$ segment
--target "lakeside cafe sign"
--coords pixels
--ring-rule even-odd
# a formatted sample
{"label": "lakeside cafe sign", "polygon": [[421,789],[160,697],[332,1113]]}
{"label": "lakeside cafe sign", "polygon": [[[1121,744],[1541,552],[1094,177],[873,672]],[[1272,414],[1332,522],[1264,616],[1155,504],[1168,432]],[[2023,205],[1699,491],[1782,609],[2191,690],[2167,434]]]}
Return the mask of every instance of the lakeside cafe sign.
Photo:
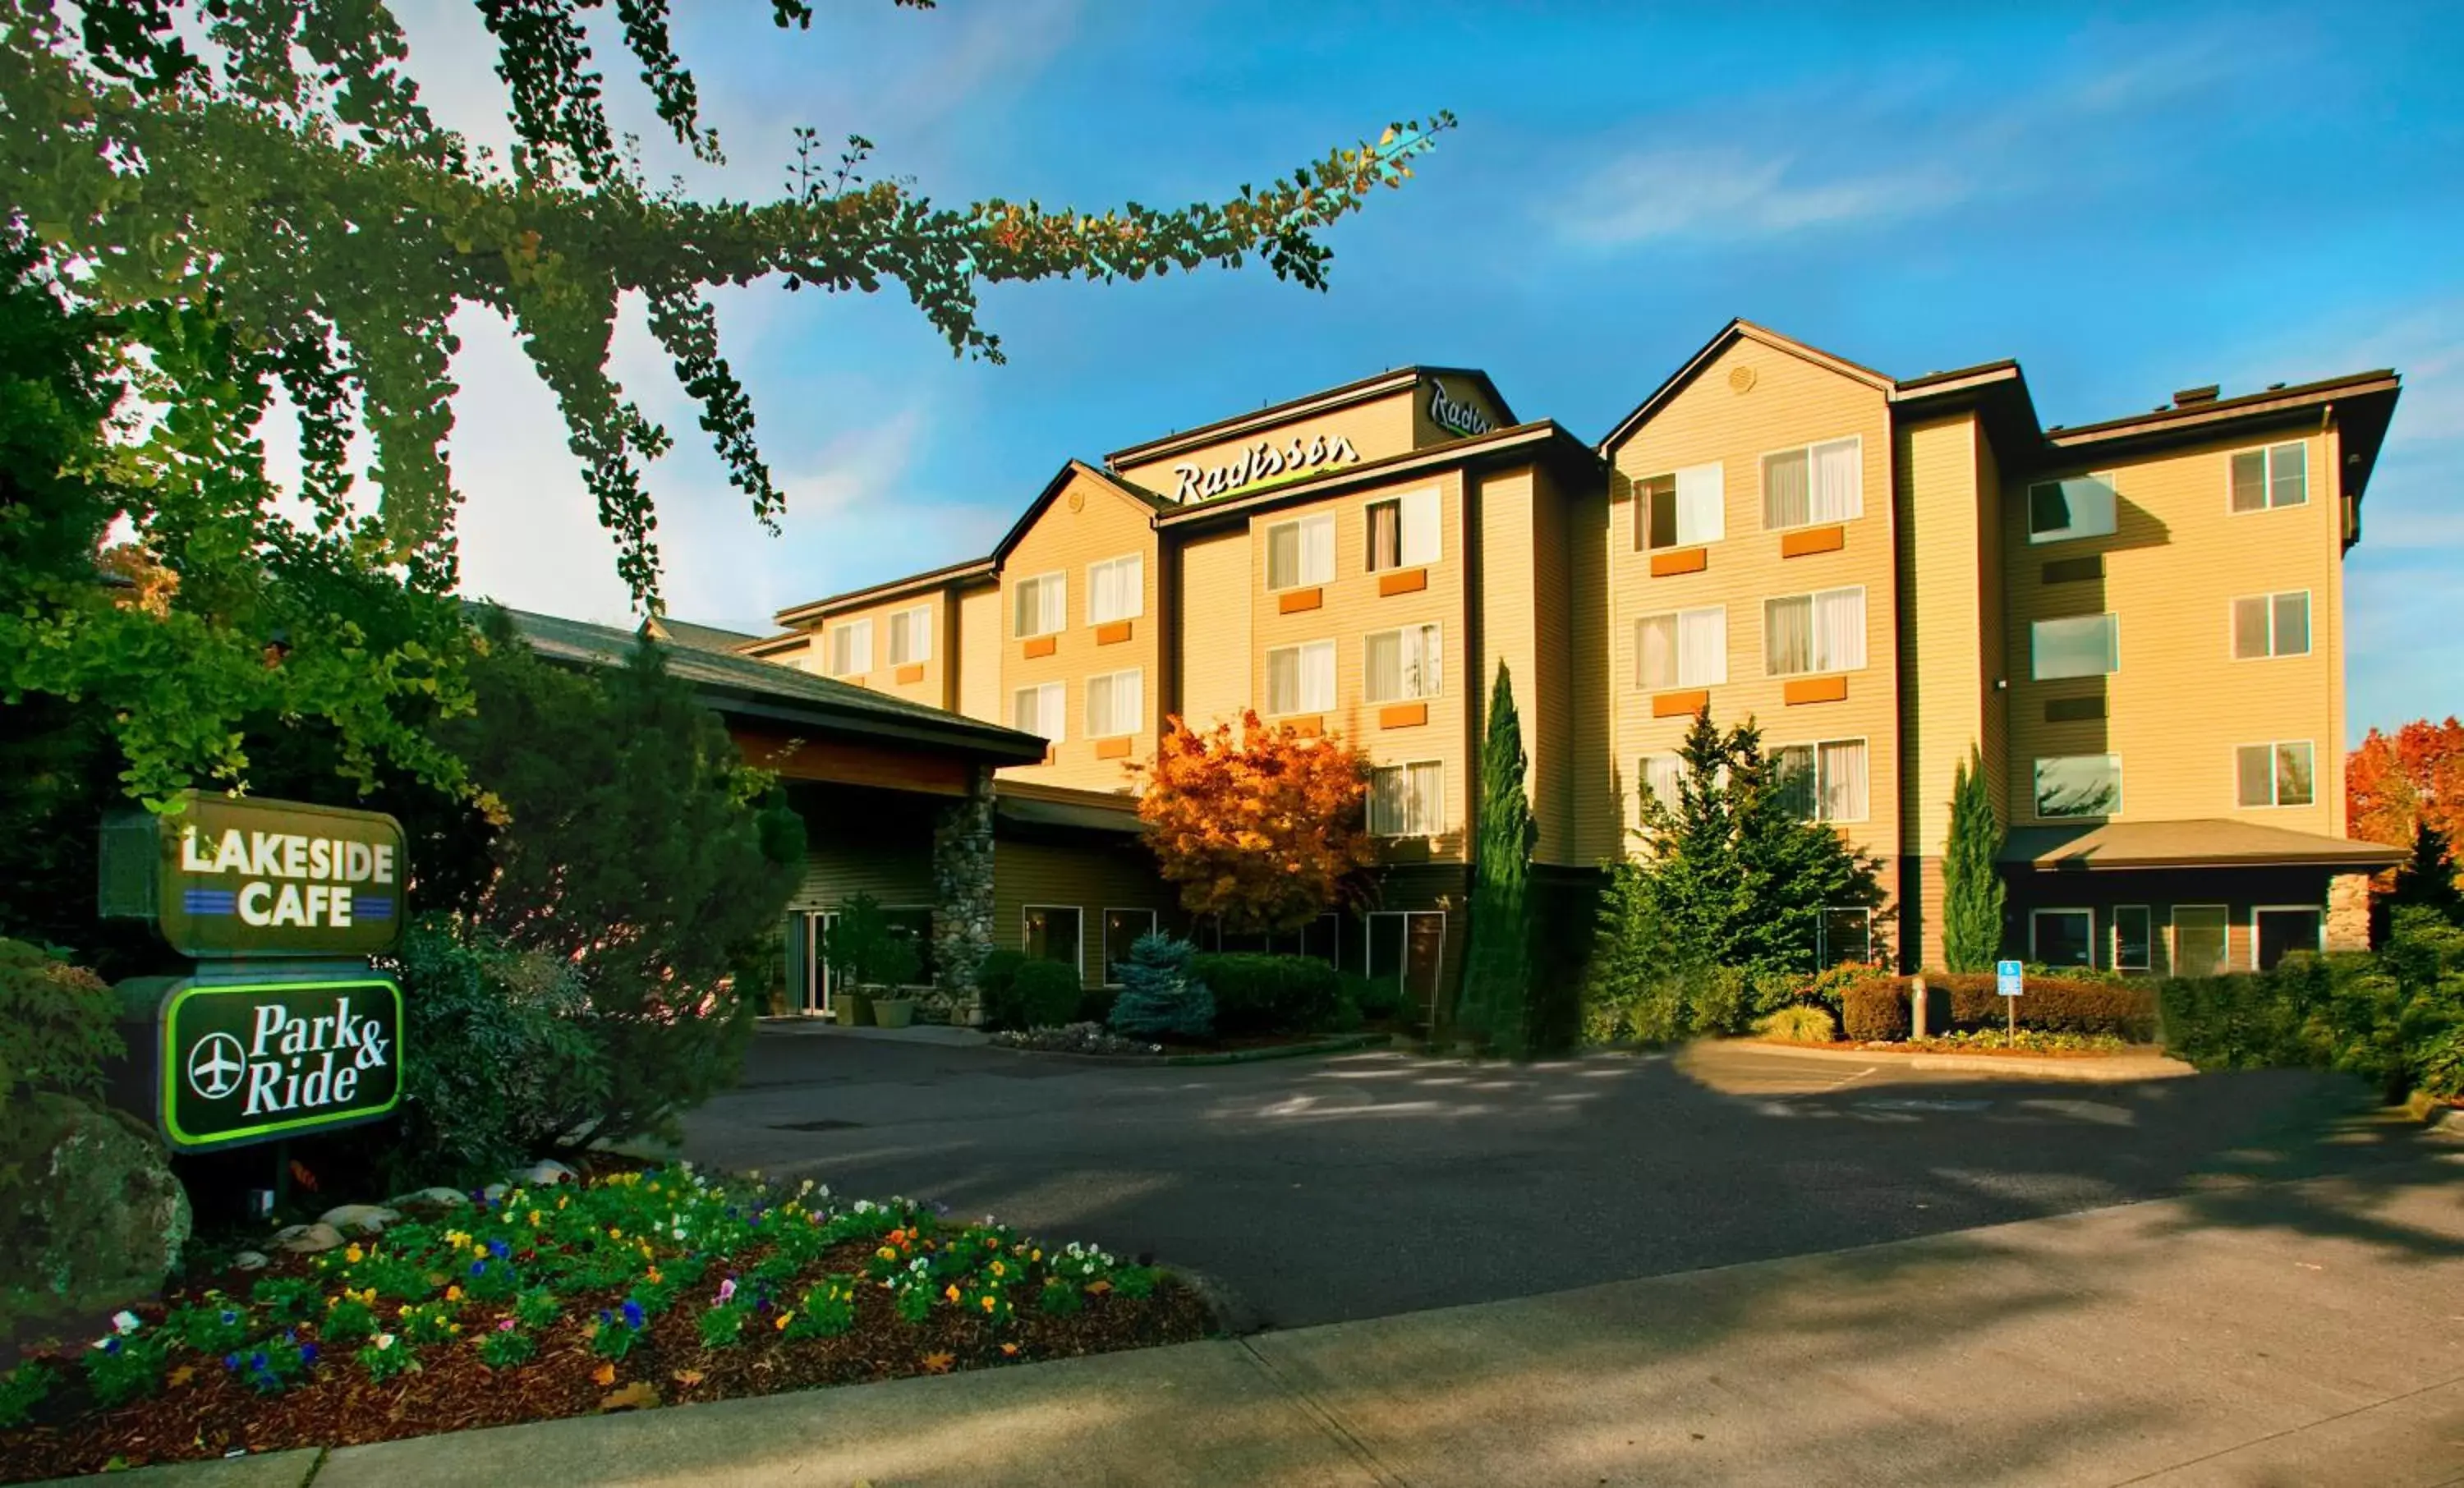
{"label": "lakeside cafe sign", "polygon": [[402,995],[393,978],[371,968],[364,957],[391,949],[399,935],[407,866],[403,829],[391,816],[296,802],[190,794],[166,814],[129,814],[103,824],[100,912],[152,920],[170,947],[198,963],[193,975],[171,982],[153,1012],[153,1038],[129,1043],[150,1049],[157,1063],[147,1082],[161,1132],[175,1151],[206,1150],[373,1121],[395,1109],[401,1085]]}

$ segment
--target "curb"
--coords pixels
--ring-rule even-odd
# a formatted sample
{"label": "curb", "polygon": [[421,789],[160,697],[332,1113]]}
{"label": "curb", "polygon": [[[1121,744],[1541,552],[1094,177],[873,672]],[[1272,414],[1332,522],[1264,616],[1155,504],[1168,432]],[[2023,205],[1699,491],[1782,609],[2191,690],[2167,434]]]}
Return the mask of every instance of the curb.
{"label": "curb", "polygon": [[1174,1055],[1109,1055],[1014,1047],[994,1043],[986,1046],[1011,1054],[1111,1067],[1165,1067],[1236,1064],[1385,1047],[1393,1041],[1390,1034],[1360,1034],[1299,1044],[1246,1050]]}
{"label": "curb", "polygon": [[2120,1083],[2186,1077],[2197,1073],[2189,1063],[2162,1056],[2125,1055],[2086,1055],[2069,1058],[1946,1054],[1883,1050],[1843,1050],[1810,1047],[1752,1039],[1722,1039],[1716,1045],[1805,1060],[2015,1075],[2096,1083]]}

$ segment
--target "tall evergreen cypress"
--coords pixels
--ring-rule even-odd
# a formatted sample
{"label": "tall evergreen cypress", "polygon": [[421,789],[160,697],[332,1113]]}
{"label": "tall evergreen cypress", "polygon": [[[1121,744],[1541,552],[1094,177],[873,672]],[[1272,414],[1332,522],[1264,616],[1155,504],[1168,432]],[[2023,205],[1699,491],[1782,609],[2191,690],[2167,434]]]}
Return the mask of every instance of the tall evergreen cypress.
{"label": "tall evergreen cypress", "polygon": [[2447,837],[2425,819],[2416,821],[2411,858],[2397,869],[2389,900],[2390,908],[2417,906],[2431,909],[2458,925],[2464,925],[2464,890],[2460,890]]}
{"label": "tall evergreen cypress", "polygon": [[1969,757],[1957,767],[1949,808],[1949,822],[1944,856],[1943,944],[1946,968],[1956,973],[1990,970],[1999,953],[2003,935],[2005,887],[1996,864],[2006,839],[1982,769],[1981,754],[1972,744]]}
{"label": "tall evergreen cypress", "polygon": [[1526,792],[1528,763],[1507,668],[1501,660],[1492,688],[1481,760],[1481,779],[1466,964],[1457,1010],[1457,1029],[1466,1037],[1485,1036],[1498,1051],[1517,1055],[1527,1046],[1526,1016],[1531,972],[1529,886],[1537,832]]}

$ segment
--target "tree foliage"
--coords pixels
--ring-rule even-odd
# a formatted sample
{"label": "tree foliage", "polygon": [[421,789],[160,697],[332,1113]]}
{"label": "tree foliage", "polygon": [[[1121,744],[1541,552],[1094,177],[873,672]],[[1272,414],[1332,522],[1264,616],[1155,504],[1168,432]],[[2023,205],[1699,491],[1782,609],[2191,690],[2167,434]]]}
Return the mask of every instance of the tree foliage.
{"label": "tree foliage", "polygon": [[1198,948],[1187,940],[1155,931],[1136,938],[1119,971],[1122,988],[1107,1018],[1111,1031],[1133,1038],[1171,1037],[1197,1039],[1209,1037],[1215,1029],[1215,1004],[1210,989],[1192,973]]}
{"label": "tree foliage", "polygon": [[1946,969],[1956,973],[1988,970],[1997,958],[2002,941],[2006,890],[1997,863],[2006,838],[1984,774],[1981,754],[1972,744],[1970,755],[1955,771],[1944,857],[1943,941]]}
{"label": "tree foliage", "polygon": [[2405,847],[2414,845],[2417,826],[2426,823],[2448,844],[2447,864],[2457,882],[2464,885],[2464,864],[2455,858],[2453,844],[2464,840],[2464,723],[2452,716],[2436,724],[2425,718],[2407,723],[2389,734],[2371,729],[2361,745],[2347,756],[2345,768],[2348,831],[2356,838]]}
{"label": "tree foliage", "polygon": [[2428,910],[2464,929],[2464,886],[2459,886],[2450,842],[2425,818],[2416,820],[2410,858],[2396,869],[2388,900],[2391,911],[2410,907]]}
{"label": "tree foliage", "polygon": [[1359,751],[1337,737],[1302,735],[1288,725],[1268,726],[1252,710],[1243,713],[1237,736],[1228,722],[1199,733],[1177,716],[1168,719],[1153,763],[1145,767],[1139,813],[1163,879],[1178,886],[1181,905],[1194,915],[1220,916],[1224,929],[1237,932],[1294,930],[1331,909],[1360,907],[1368,900],[1367,871],[1377,862],[1376,842],[1365,829],[1370,763]]}
{"label": "tree foliage", "polygon": [[1459,1032],[1485,1037],[1504,1053],[1521,1053],[1527,1042],[1526,1019],[1532,971],[1529,893],[1532,858],[1538,836],[1526,787],[1529,764],[1507,668],[1501,659],[1490,694],[1481,762],[1481,784],[1471,891],[1469,939],[1457,1018]]}

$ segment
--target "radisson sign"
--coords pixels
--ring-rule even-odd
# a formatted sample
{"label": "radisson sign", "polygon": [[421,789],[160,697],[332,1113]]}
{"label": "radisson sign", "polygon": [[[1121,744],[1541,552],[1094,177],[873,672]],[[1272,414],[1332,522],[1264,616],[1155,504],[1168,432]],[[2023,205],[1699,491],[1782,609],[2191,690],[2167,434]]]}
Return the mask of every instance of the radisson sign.
{"label": "radisson sign", "polygon": [[1272,441],[1262,441],[1232,462],[1208,468],[1179,463],[1173,468],[1177,480],[1172,499],[1182,504],[1213,498],[1258,481],[1327,468],[1358,463],[1361,458],[1347,437],[1317,435],[1307,438],[1295,435],[1287,446],[1279,447]]}

